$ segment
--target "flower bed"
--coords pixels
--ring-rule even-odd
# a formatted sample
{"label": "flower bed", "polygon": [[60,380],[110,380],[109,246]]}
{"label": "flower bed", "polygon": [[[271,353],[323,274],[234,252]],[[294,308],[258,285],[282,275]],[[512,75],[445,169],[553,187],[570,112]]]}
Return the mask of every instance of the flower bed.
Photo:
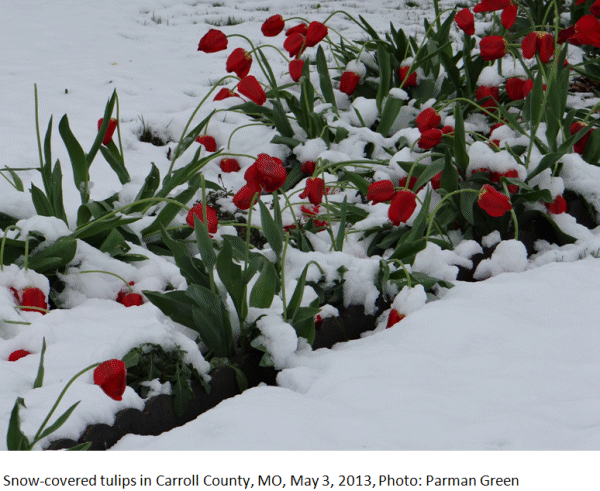
{"label": "flower bed", "polygon": [[[229,49],[229,41],[239,38],[246,46],[232,49],[223,68],[226,72],[196,107],[176,144],[169,147],[167,171],[152,165],[143,183],[132,184],[120,132],[119,101],[115,90],[97,124],[98,134],[86,152],[63,116],[57,130],[66,147],[80,204],[75,217],[66,212],[60,161],[52,162],[52,119],[43,139],[38,129],[41,187],[31,184],[31,198],[38,217],[21,220],[3,213],[2,254],[6,339],[20,339],[45,314],[75,308],[93,297],[113,301],[131,309],[150,307],[174,330],[194,340],[195,361],[187,360],[180,346],[160,353],[164,366],[147,368],[147,360],[158,354],[149,339],[120,355],[129,370],[128,384],[144,399],[153,380],[171,384],[174,395],[152,398],[143,413],[133,409],[120,412],[113,427],[93,425],[80,440],[107,446],[125,432],[157,432],[154,410],[170,412],[163,429],[185,422],[238,390],[230,385],[234,373],[238,387],[253,386],[261,380],[241,360],[254,359],[250,366],[267,367],[267,382],[299,346],[326,347],[375,327],[379,315],[391,326],[445,293],[455,280],[482,280],[502,271],[524,271],[529,257],[541,251],[574,243],[598,225],[600,140],[596,101],[571,90],[577,76],[590,83],[599,80],[596,4],[592,2],[549,2],[540,11],[532,1],[529,11],[510,2],[481,2],[472,9],[438,11],[434,23],[424,22],[425,36],[409,36],[394,27],[380,36],[365,19],[334,11],[327,19],[290,22],[275,14],[262,23],[263,45],[242,36],[210,28],[197,45],[203,60]],[[90,166],[100,154],[122,185],[122,191],[101,199],[92,199]],[[328,26],[339,15],[363,30],[363,39],[347,39]],[[244,131],[265,141],[264,152],[245,153]],[[25,190],[17,169],[5,169],[6,177],[18,192]],[[18,398],[8,430],[19,436]],[[211,374],[214,389],[200,398]],[[451,43],[451,33],[462,35],[461,43]],[[344,330],[335,328],[338,315],[343,319]],[[26,440],[17,438],[8,448],[16,448]],[[355,308],[363,311],[369,321],[356,316]],[[286,73],[275,75],[284,59]],[[228,380],[221,389],[220,376]]]}

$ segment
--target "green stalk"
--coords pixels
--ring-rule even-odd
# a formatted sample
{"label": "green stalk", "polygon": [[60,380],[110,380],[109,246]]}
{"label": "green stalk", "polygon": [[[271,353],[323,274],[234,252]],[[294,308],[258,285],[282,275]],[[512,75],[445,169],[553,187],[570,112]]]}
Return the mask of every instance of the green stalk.
{"label": "green stalk", "polygon": [[21,229],[15,225],[10,225],[4,230],[4,234],[1,242],[0,249],[0,270],[4,271],[4,256],[5,244],[7,239],[7,235],[9,231],[14,230],[18,230],[20,231]]}
{"label": "green stalk", "polygon": [[433,224],[433,222],[436,214],[439,210],[445,200],[452,196],[465,192],[469,193],[474,193],[479,194],[480,190],[465,188],[467,189],[462,189],[451,192],[445,195],[440,201],[437,206],[433,210],[429,219],[429,223],[427,228],[427,232],[425,238],[428,242]]}
{"label": "green stalk", "polygon": [[290,234],[286,234],[286,238],[284,247],[281,259],[281,294],[283,305],[283,318],[286,323],[287,321],[287,303],[286,299],[285,278],[285,263],[287,250],[289,243],[290,238]]}

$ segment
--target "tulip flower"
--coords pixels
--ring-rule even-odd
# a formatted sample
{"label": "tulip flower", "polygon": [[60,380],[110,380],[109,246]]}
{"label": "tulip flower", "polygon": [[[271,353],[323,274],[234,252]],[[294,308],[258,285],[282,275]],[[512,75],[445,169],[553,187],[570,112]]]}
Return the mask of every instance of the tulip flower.
{"label": "tulip flower", "polygon": [[[198,203],[192,207],[189,211],[187,215],[186,222],[190,227],[194,228],[194,216],[197,216],[200,221],[204,223],[203,208],[202,203]],[[206,207],[207,222],[208,222],[207,226],[209,234],[213,234],[217,232],[218,224],[218,220],[216,210],[210,206]]]}
{"label": "tulip flower", "polygon": [[406,316],[401,314],[395,309],[392,309],[389,315],[387,324],[386,329],[391,327],[402,320]]}
{"label": "tulip flower", "polygon": [[11,353],[8,358],[8,361],[13,362],[18,360],[26,356],[31,354],[31,352],[21,349],[20,349]]}
{"label": "tulip flower", "polygon": [[262,153],[259,154],[255,163],[258,172],[260,185],[267,192],[272,192],[280,188],[287,178],[287,174],[282,162],[280,159]]}
{"label": "tulip flower", "polygon": [[[575,143],[573,147],[575,152],[581,155],[583,155],[587,141],[593,130],[591,129],[585,133],[583,137],[582,137]],[[586,123],[578,122],[574,122],[570,127],[570,131],[571,135],[574,135],[584,128],[588,126]]]}
{"label": "tulip flower", "polygon": [[517,4],[511,3],[503,10],[501,17],[501,22],[505,29],[510,29],[514,24],[517,18],[518,8]]}
{"label": "tulip flower", "polygon": [[441,128],[442,134],[446,134],[452,136],[453,136],[454,132],[454,127],[449,125],[446,125]]}
{"label": "tulip flower", "polygon": [[240,170],[240,166],[237,160],[232,158],[226,158],[221,160],[220,165],[221,170],[226,173],[238,172]]}
{"label": "tulip flower", "polygon": [[327,36],[328,32],[328,28],[320,22],[314,21],[309,24],[306,34],[306,45],[309,47],[314,47],[322,40]]}
{"label": "tulip flower", "polygon": [[399,187],[402,188],[406,188],[410,189],[414,191],[414,187],[418,179],[416,176],[411,176],[409,181],[407,176],[404,177],[400,179],[399,180]]}
{"label": "tulip flower", "polygon": [[570,27],[560,30],[558,34],[557,43],[562,45],[565,41],[569,40],[570,42],[570,38],[575,34],[575,25],[570,26]]}
{"label": "tulip flower", "polygon": [[480,55],[483,59],[487,61],[491,61],[502,58],[506,55],[507,51],[507,44],[505,39],[501,36],[487,36],[482,38],[479,44],[480,48]]}
{"label": "tulip flower", "polygon": [[224,87],[219,91],[213,100],[218,101],[223,100],[227,98],[237,96],[237,94],[232,90]]}
{"label": "tulip flower", "polygon": [[454,20],[458,26],[465,34],[469,35],[473,35],[475,32],[474,17],[472,12],[468,8],[464,8],[455,14]]}
{"label": "tulip flower", "polygon": [[202,136],[198,136],[195,141],[200,144],[203,145],[208,152],[215,152],[217,149],[217,145],[215,140],[214,137],[208,135],[204,135]]}
{"label": "tulip flower", "polygon": [[[122,301],[125,296],[126,295],[133,292],[132,291],[130,287],[129,289],[121,289],[117,295],[116,300],[118,303],[122,303]],[[134,281],[130,281],[127,285],[132,286],[136,283]]]}
{"label": "tulip flower", "polygon": [[198,46],[198,51],[202,51],[206,53],[212,53],[224,50],[227,48],[228,42],[227,38],[223,32],[219,30],[214,29],[210,29],[201,39]]}
{"label": "tulip flower", "polygon": [[441,178],[442,172],[440,172],[434,176],[431,180],[431,185],[432,189],[437,190],[441,187]]}
{"label": "tulip flower", "polygon": [[479,86],[476,92],[476,96],[479,101],[487,97],[491,97],[487,101],[480,105],[484,108],[488,108],[490,111],[497,106],[497,102],[499,99],[499,87]]}
{"label": "tulip flower", "polygon": [[484,210],[489,215],[493,217],[500,217],[513,208],[509,197],[501,193],[488,184],[485,184],[481,189],[477,202],[480,208]]}
{"label": "tulip flower", "polygon": [[[46,301],[46,295],[42,291],[42,290],[36,287],[30,287],[24,289],[21,296],[21,301],[20,303],[23,311],[41,312],[43,314],[47,313],[36,309],[48,310],[48,305]],[[35,307],[33,308],[26,308],[28,307]]]}
{"label": "tulip flower", "polygon": [[391,180],[382,180],[371,183],[368,187],[367,200],[371,201],[375,204],[391,200],[394,196],[396,191],[394,185]]}
{"label": "tulip flower", "polygon": [[600,16],[600,0],[596,0],[590,7],[590,13],[595,16],[598,17]]}
{"label": "tulip flower", "polygon": [[306,37],[297,32],[288,36],[284,42],[283,46],[288,52],[290,57],[298,57],[304,50],[306,46]]}
{"label": "tulip flower", "polygon": [[233,202],[236,207],[241,210],[246,210],[250,208],[253,199],[256,194],[260,194],[260,188],[257,184],[253,183],[248,183],[241,188],[233,197]]}
{"label": "tulip flower", "polygon": [[348,71],[343,72],[341,77],[339,90],[344,93],[351,96],[360,80],[360,76],[354,72]]}
{"label": "tulip flower", "polygon": [[307,178],[305,189],[299,196],[301,199],[305,199],[308,197],[309,202],[314,205],[317,205],[321,203],[325,191],[324,182],[322,178]]}
{"label": "tulip flower", "polygon": [[581,44],[594,46],[600,49],[600,21],[594,15],[584,15],[576,22],[574,30],[575,34],[569,40],[574,40]]}
{"label": "tulip flower", "polygon": [[126,307],[137,306],[141,306],[144,302],[143,303],[143,298],[140,294],[136,293],[128,293],[123,296],[123,297],[119,303],[120,303]]}
{"label": "tulip flower", "polygon": [[425,131],[430,129],[437,128],[441,122],[441,116],[432,108],[427,108],[420,113],[415,120],[418,128],[421,133]]}
{"label": "tulip flower", "polygon": [[543,63],[547,63],[552,58],[555,50],[554,39],[550,33],[535,31],[525,36],[521,44],[523,57],[527,59],[531,59],[535,56],[536,52],[539,53],[540,59]]}
{"label": "tulip flower", "polygon": [[[103,145],[108,145],[110,142],[117,127],[118,122],[115,118],[111,118],[108,124],[108,126],[102,142]],[[98,129],[99,131],[103,121],[103,117],[98,120]]]}
{"label": "tulip flower", "polygon": [[249,73],[252,63],[252,57],[245,49],[241,48],[235,48],[229,56],[226,63],[226,70],[228,73],[235,72],[239,78],[243,78]]}
{"label": "tulip flower", "polygon": [[407,221],[412,215],[416,207],[416,196],[411,190],[401,190],[396,193],[391,202],[388,212],[388,217],[394,226]]}
{"label": "tulip flower", "polygon": [[481,0],[480,3],[476,4],[473,9],[474,13],[490,12],[504,9],[509,6],[511,0]]}
{"label": "tulip flower", "polygon": [[553,201],[552,203],[544,203],[544,204],[550,214],[561,214],[567,211],[567,204],[565,199],[562,195],[558,195]]}
{"label": "tulip flower", "polygon": [[299,59],[295,59],[289,62],[289,72],[291,77],[294,82],[298,82],[302,75],[304,64],[304,60]]}
{"label": "tulip flower", "polygon": [[506,92],[508,96],[512,101],[521,100],[525,98],[533,88],[533,81],[530,79],[524,80],[518,77],[512,77],[507,80],[505,86]]}
{"label": "tulip flower", "polygon": [[266,101],[266,95],[264,91],[254,76],[248,75],[239,82],[237,86],[239,92],[257,104],[262,106]]}
{"label": "tulip flower", "polygon": [[273,15],[264,22],[261,27],[261,31],[265,37],[272,37],[276,36],[282,32],[285,26],[284,18],[280,15]]}
{"label": "tulip flower", "polygon": [[99,385],[104,392],[110,397],[115,400],[120,401],[125,390],[126,386],[126,367],[123,361],[116,359],[112,359],[102,363],[97,367],[95,369],[93,373],[94,384]]}
{"label": "tulip flower", "polygon": [[407,66],[403,66],[398,69],[398,75],[400,79],[403,83],[402,87],[418,87],[417,76],[417,72],[412,72],[409,76],[408,73],[411,67]]}
{"label": "tulip flower", "polygon": [[301,23],[287,30],[285,34],[286,36],[290,36],[293,34],[298,33],[305,37],[307,33],[308,29],[308,25],[305,23]]}
{"label": "tulip flower", "polygon": [[314,172],[316,167],[316,163],[313,161],[306,161],[302,164],[301,171],[305,174],[312,175]]}
{"label": "tulip flower", "polygon": [[442,141],[442,134],[441,130],[433,128],[435,129],[429,129],[421,133],[421,136],[418,142],[418,146],[423,149],[431,149]]}

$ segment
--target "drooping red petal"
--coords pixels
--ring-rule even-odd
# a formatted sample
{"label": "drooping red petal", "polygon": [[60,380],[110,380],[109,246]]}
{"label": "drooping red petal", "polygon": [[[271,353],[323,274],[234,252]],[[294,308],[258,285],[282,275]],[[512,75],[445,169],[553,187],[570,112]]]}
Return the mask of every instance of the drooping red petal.
{"label": "drooping red petal", "polygon": [[440,143],[442,140],[442,131],[436,128],[432,128],[434,129],[429,129],[421,133],[421,136],[418,142],[418,146],[423,149],[429,149]]}
{"label": "drooping red petal", "polygon": [[198,46],[198,51],[202,51],[206,53],[212,53],[224,50],[227,48],[228,42],[227,38],[223,32],[219,30],[214,29],[210,29],[201,39]]}
{"label": "drooping red petal", "polygon": [[[24,307],[35,307],[46,310],[48,309],[48,305],[46,301],[46,295],[39,288],[35,287],[33,288],[24,288],[22,296],[22,301],[21,305]],[[41,312],[33,308],[23,308],[22,311],[32,311]],[[40,313],[45,314],[45,311]]]}
{"label": "drooping red petal", "polygon": [[266,95],[264,91],[254,76],[248,75],[239,82],[237,86],[239,93],[247,97],[254,102],[259,105],[263,105],[266,101]]}
{"label": "drooping red petal", "polygon": [[[107,146],[110,142],[117,127],[118,122],[116,118],[111,118],[108,124],[107,130],[103,139],[102,144]],[[103,121],[103,117],[98,120],[98,129],[99,131]]]}
{"label": "drooping red petal", "polygon": [[31,352],[21,349],[20,349],[13,352],[9,355],[8,361],[13,362],[18,360],[30,354],[31,354]]}
{"label": "drooping red petal", "polygon": [[396,309],[392,309],[389,315],[388,320],[386,327],[386,329],[391,327],[402,320],[405,316],[406,315],[399,314],[399,313]]}
{"label": "drooping red petal", "polygon": [[306,45],[309,47],[313,47],[326,37],[328,33],[328,27],[318,21],[314,21],[309,24],[306,35]]}
{"label": "drooping red petal", "polygon": [[291,77],[294,82],[298,82],[302,75],[304,64],[304,60],[299,59],[295,59],[289,62],[289,72]]}
{"label": "drooping red petal", "polygon": [[521,43],[522,54],[525,59],[530,59],[534,57],[536,52],[537,46],[537,36],[536,32],[532,32],[525,36]]}
{"label": "drooping red petal", "polygon": [[[208,224],[207,225],[208,232],[212,234],[216,233],[218,228],[218,220],[216,210],[210,206],[207,206],[206,210],[207,220]],[[204,223],[203,210],[203,206],[200,202],[191,208],[188,213],[186,218],[186,222],[190,227],[194,228],[194,216],[197,216],[200,221]]]}
{"label": "drooping red petal", "polygon": [[229,56],[226,63],[226,70],[228,73],[235,72],[238,77],[241,78],[245,77],[249,73],[252,63],[252,57],[245,49],[241,48],[235,48]]}
{"label": "drooping red petal", "polygon": [[296,32],[288,36],[284,42],[283,46],[288,52],[290,57],[296,57],[300,55],[304,50],[306,46],[306,38],[300,33]]}
{"label": "drooping red petal", "polygon": [[416,196],[411,190],[400,190],[395,195],[390,204],[388,212],[388,217],[394,226],[407,221],[412,215],[416,207]]}
{"label": "drooping red petal", "polygon": [[382,202],[388,201],[392,199],[396,191],[393,182],[390,180],[382,180],[371,183],[368,188],[367,200],[371,201],[375,204]]}
{"label": "drooping red petal", "polygon": [[516,20],[518,11],[518,7],[515,3],[511,3],[504,9],[501,16],[501,20],[502,24],[506,29],[510,29],[514,24]]}
{"label": "drooping red petal", "polygon": [[276,36],[282,32],[285,26],[284,20],[282,16],[278,14],[270,17],[262,24],[261,28],[261,32],[267,37],[272,37]]}
{"label": "drooping red petal", "polygon": [[239,162],[235,159],[231,158],[226,158],[221,160],[220,165],[221,170],[226,173],[239,172],[240,168]]}
{"label": "drooping red petal", "polygon": [[441,116],[432,108],[427,108],[420,113],[415,120],[418,128],[421,133],[425,131],[433,128],[437,128],[441,122]]}
{"label": "drooping red petal", "polygon": [[360,76],[354,72],[348,71],[343,72],[341,77],[339,90],[344,93],[351,96],[360,80]]}
{"label": "drooping red petal", "polygon": [[473,35],[475,32],[474,17],[472,12],[468,8],[464,8],[456,14],[454,19],[459,28],[467,35]]}
{"label": "drooping red petal", "polygon": [[216,141],[213,136],[207,135],[201,135],[203,136],[198,136],[195,141],[200,144],[203,145],[208,152],[214,152],[217,150],[217,146]]}
{"label": "drooping red petal", "polygon": [[562,195],[558,195],[552,203],[544,203],[544,204],[548,211],[552,214],[559,214],[563,213],[567,211],[567,204],[565,199]]}
{"label": "drooping red petal", "polygon": [[479,45],[480,47],[480,54],[483,59],[487,61],[491,61],[502,58],[506,55],[507,51],[507,44],[505,39],[501,36],[487,36],[482,38]]}
{"label": "drooping red petal", "polygon": [[411,68],[410,66],[403,66],[398,69],[398,75],[400,79],[403,83],[402,87],[418,87],[417,77],[417,73],[413,72],[407,75]]}
{"label": "drooping red petal", "polygon": [[509,197],[499,192],[489,184],[485,184],[480,191],[477,202],[481,209],[482,209],[489,215],[493,217],[500,217],[513,208]]}
{"label": "drooping red petal", "polygon": [[260,187],[254,183],[248,183],[241,188],[233,197],[233,202],[236,207],[241,210],[246,210],[250,208],[251,203],[253,199],[256,194],[260,194]]}
{"label": "drooping red petal", "polygon": [[93,374],[94,384],[99,385],[106,394],[113,399],[118,401],[122,400],[122,396],[126,387],[126,367],[123,361],[116,359],[112,359],[102,363],[97,367],[95,369]]}

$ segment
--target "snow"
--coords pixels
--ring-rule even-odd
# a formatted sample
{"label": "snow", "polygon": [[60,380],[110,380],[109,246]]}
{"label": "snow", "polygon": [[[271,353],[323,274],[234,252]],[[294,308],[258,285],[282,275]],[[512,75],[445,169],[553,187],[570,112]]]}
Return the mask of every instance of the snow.
{"label": "snow", "polygon": [[[431,243],[418,254],[412,269],[454,282],[456,286],[426,304],[422,289],[402,290],[395,299],[407,316],[388,330],[381,318],[377,330],[358,340],[314,351],[299,341],[291,327],[271,311],[257,323],[262,335],[259,342],[268,350],[280,371],[277,387],[258,386],[228,400],[184,426],[155,437],[127,435],[112,450],[598,450],[600,446],[600,303],[598,299],[600,271],[600,229],[588,230],[569,216],[555,217],[558,224],[579,241],[562,247],[542,243],[528,260],[521,242],[500,241],[491,257],[480,264],[475,276],[488,279],[474,284],[455,281],[458,266],[471,266],[470,256],[482,251],[474,241],[466,241],[450,252]],[[231,18],[244,22],[218,27],[228,34],[241,33],[260,43],[260,23],[272,13],[322,20],[339,5],[325,1],[315,10],[313,1],[215,2],[182,3],[174,0],[109,0],[99,3],[64,0],[60,4],[22,0],[3,9],[4,27],[0,31],[3,60],[0,82],[4,95],[0,109],[0,147],[3,167],[33,169],[20,173],[26,192],[18,192],[4,179],[0,184],[0,211],[19,219],[20,233],[10,231],[8,238],[24,237],[30,231],[41,231],[49,244],[74,229],[80,200],[56,123],[67,113],[71,128],[86,150],[92,145],[107,98],[117,89],[126,166],[133,181],[124,188],[99,154],[91,167],[92,199],[102,200],[116,192],[122,204],[133,200],[154,162],[163,178],[170,166],[166,148],[173,149],[196,105],[225,73],[226,51],[209,55],[195,51],[199,38],[215,23]],[[144,341],[187,350],[186,360],[206,376],[210,367],[197,349],[194,332],[173,322],[150,303],[128,309],[114,301],[124,282],[111,274],[80,272],[99,269],[134,282],[133,291],[185,288],[185,281],[172,261],[134,245],[131,252],[148,256],[144,262],[124,264],[78,240],[76,258],[64,274],[65,289],[58,297],[65,308],[42,313],[16,311],[9,287],[36,286],[48,293],[48,280],[34,272],[6,265],[0,275],[0,433],[5,431],[15,399],[23,396],[27,407],[21,410],[23,432],[33,435],[65,384],[79,370],[96,361],[120,357]],[[380,258],[360,256],[358,243],[349,239],[342,252],[330,252],[331,241],[326,231],[315,235],[316,252],[302,254],[292,248],[287,251],[286,281],[296,280],[308,260],[315,260],[324,270],[324,281],[332,285],[341,265],[345,268],[344,303],[360,303],[373,313],[378,292],[373,283]],[[109,399],[92,381],[91,371],[75,382],[62,401],[57,414],[81,399],[79,406],[52,438],[78,438],[88,424],[113,423],[115,413],[124,408],[143,408],[145,402],[129,387],[120,402]],[[33,83],[38,83],[40,128],[42,140],[50,115],[54,115],[52,158],[61,160],[68,227],[60,220],[35,215],[28,187],[42,187],[34,122]],[[349,13],[363,15],[380,33],[388,29],[390,20],[409,34],[423,33],[422,16],[432,17],[431,1],[420,0],[420,8],[403,10],[388,1],[342,3]],[[372,140],[381,156],[385,138],[355,129],[350,138],[327,149],[320,140],[308,141],[294,150],[299,160],[360,161],[365,143]],[[600,213],[599,170],[573,154],[563,157],[564,187],[580,192]],[[247,127],[233,135],[231,146],[247,157],[237,157],[244,172],[259,152],[285,158],[287,147],[269,143],[274,132],[262,127]],[[495,152],[483,143],[473,143],[469,152],[472,167],[524,171],[506,151]],[[231,113],[216,113],[208,131],[225,147],[232,131],[246,121]],[[419,137],[418,129],[409,127],[420,110],[405,105],[394,125],[393,141],[404,135],[412,145]],[[382,180],[406,175],[394,161],[414,161],[416,154],[405,148],[385,167],[378,168]],[[171,141],[162,148],[138,141],[143,119],[156,135]],[[44,337],[47,344],[44,387],[32,390]],[[356,230],[387,222],[386,206],[380,203]],[[331,22],[349,38],[360,35],[357,26],[337,15]],[[478,83],[495,86],[504,82],[495,68],[483,71]],[[367,123],[376,117],[372,103],[357,100],[353,103]],[[228,190],[237,190],[244,183],[240,175],[221,175]],[[238,101],[207,102],[196,118]],[[273,55],[276,76],[287,77],[286,61]],[[218,161],[206,166],[206,178],[218,183]],[[18,348],[34,353],[15,362],[5,361]],[[349,128],[358,123],[353,112],[336,124]],[[311,265],[307,278],[321,280],[319,269]],[[190,148],[178,161],[181,166],[196,151]],[[406,92],[395,88],[389,96],[405,99]],[[149,224],[143,220],[130,225],[137,232]],[[167,392],[169,388],[152,383],[154,393]],[[339,108],[349,98],[336,91]],[[482,128],[474,118],[464,128]],[[495,245],[500,237],[490,236],[485,245]],[[234,37],[229,48],[245,44]],[[253,224],[260,224],[260,213],[253,213]],[[368,54],[362,52],[361,61],[369,66]],[[50,441],[46,437],[35,448],[42,448]],[[176,220],[186,223],[183,210]],[[554,191],[562,182],[548,183]]]}

